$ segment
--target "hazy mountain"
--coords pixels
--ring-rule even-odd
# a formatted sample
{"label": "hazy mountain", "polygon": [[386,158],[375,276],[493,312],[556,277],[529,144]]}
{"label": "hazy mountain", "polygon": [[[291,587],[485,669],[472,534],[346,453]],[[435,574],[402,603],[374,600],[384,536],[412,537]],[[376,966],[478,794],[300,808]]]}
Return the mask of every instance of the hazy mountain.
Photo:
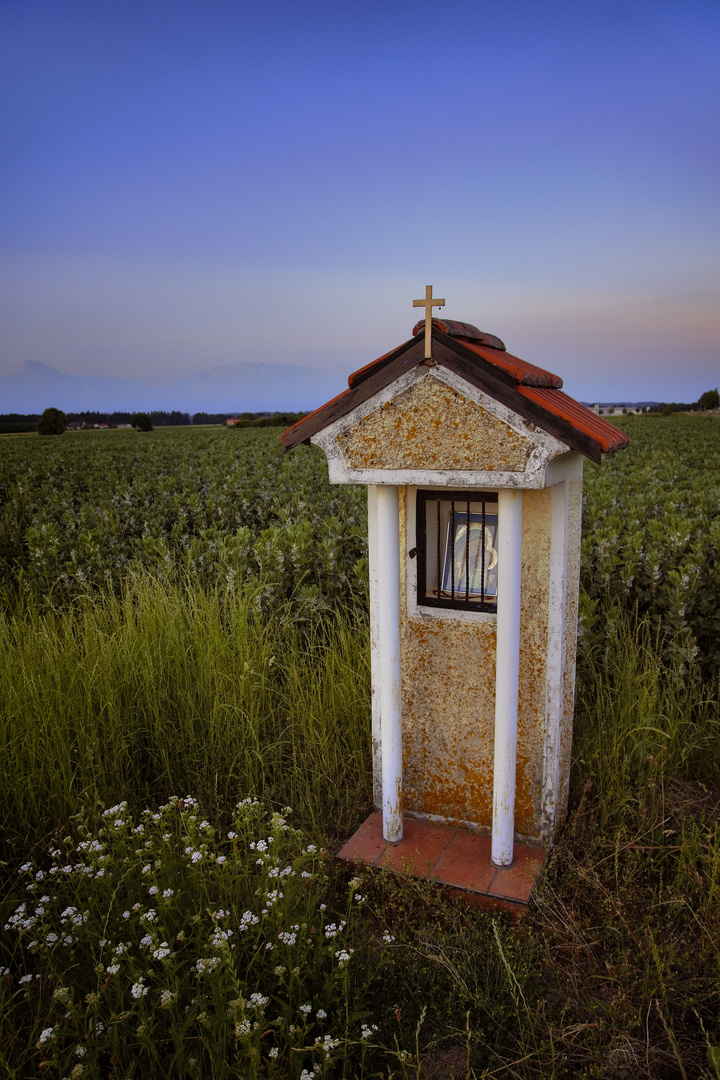
{"label": "hazy mountain", "polygon": [[141,380],[99,375],[67,374],[41,361],[26,360],[19,372],[0,376],[0,412],[37,413],[50,406],[73,412],[88,410],[106,411],[175,409],[186,412],[295,411],[313,409],[338,393],[346,386],[346,373],[285,364],[247,363],[217,367],[209,371],[162,381]]}

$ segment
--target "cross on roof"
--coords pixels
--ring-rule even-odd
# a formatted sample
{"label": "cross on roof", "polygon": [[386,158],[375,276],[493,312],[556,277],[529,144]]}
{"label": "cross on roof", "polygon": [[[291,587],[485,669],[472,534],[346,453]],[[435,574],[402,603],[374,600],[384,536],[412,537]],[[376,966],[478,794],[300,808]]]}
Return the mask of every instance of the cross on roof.
{"label": "cross on roof", "polygon": [[419,299],[413,300],[413,307],[425,307],[425,359],[431,359],[431,339],[432,307],[442,307],[446,304],[444,299],[433,299],[432,294],[432,285],[427,285],[425,299]]}

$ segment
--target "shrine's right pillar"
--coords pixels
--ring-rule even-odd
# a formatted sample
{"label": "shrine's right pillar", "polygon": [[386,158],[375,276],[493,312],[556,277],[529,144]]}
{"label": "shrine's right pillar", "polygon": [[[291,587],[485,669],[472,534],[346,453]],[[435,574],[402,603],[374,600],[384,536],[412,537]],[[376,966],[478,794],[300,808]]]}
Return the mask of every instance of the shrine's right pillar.
{"label": "shrine's right pillar", "polygon": [[498,562],[498,583],[495,710],[493,771],[493,811],[491,841],[491,860],[497,866],[510,866],[513,860],[518,713],[520,642],[520,610],[522,567],[522,491],[512,489],[499,491],[497,540]]}

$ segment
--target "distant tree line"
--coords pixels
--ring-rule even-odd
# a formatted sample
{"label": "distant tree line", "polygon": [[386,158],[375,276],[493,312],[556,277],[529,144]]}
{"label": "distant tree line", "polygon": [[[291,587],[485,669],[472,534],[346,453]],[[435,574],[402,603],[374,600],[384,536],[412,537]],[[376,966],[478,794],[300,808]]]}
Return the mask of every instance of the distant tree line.
{"label": "distant tree line", "polygon": [[659,413],[663,415],[670,415],[676,412],[683,412],[704,411],[720,408],[720,394],[717,388],[716,389],[707,391],[701,395],[697,402],[691,403],[660,403],[655,406],[651,407],[650,412]]}
{"label": "distant tree line", "polygon": [[307,414],[303,412],[294,413],[286,412],[276,412],[271,414],[263,413],[256,414],[244,412],[236,418],[227,418],[233,420],[232,426],[236,428],[259,427],[287,427],[295,423]]}
{"label": "distant tree line", "polygon": [[[155,411],[143,414],[121,411],[110,412],[88,411],[63,413],[59,410],[45,410],[42,416],[49,412],[60,413],[64,419],[65,424],[80,424],[90,428],[98,424],[106,424],[111,428],[122,424],[138,426],[134,421],[137,416],[149,417],[154,427],[190,425],[227,425],[227,420],[233,420],[236,427],[264,427],[268,426],[287,427],[303,417],[306,412],[251,412],[211,414],[200,412],[193,415],[175,410],[171,411]],[[24,414],[16,413],[0,414],[0,434],[17,434],[35,432],[41,417],[39,413]],[[54,416],[54,427],[59,428],[59,420]],[[52,423],[46,419],[44,427]]]}
{"label": "distant tree line", "polygon": [[223,424],[233,421],[235,427],[244,427],[289,426],[306,415],[306,412],[250,412],[246,411],[238,413],[226,413],[210,414],[202,412],[195,413],[192,418],[192,423],[196,425]]}
{"label": "distant tree line", "polygon": [[[91,411],[73,412],[64,413],[67,423],[80,423],[91,428],[94,424],[108,424],[111,428],[122,424],[131,424],[135,413],[128,411],[119,411],[111,412]],[[21,433],[34,431],[41,414],[35,413],[29,414],[9,413],[0,415],[0,433]],[[189,413],[176,411],[158,411],[149,413],[154,426],[166,426],[189,425],[191,421]]]}

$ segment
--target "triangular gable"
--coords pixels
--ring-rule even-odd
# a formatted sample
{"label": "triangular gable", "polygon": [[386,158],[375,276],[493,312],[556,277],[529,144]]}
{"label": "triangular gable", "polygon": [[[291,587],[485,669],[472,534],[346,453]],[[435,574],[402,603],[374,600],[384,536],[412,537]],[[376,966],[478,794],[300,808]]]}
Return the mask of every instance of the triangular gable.
{"label": "triangular gable", "polygon": [[415,366],[317,432],[311,439],[326,454],[331,483],[381,483],[482,488],[518,487],[539,488],[545,485],[545,471],[550,460],[565,452],[568,447],[443,366]]}
{"label": "triangular gable", "polygon": [[338,434],[335,439],[348,466],[354,469],[454,470],[503,471],[524,472],[535,446],[532,441],[478,403],[441,380],[430,371],[410,386]]}

